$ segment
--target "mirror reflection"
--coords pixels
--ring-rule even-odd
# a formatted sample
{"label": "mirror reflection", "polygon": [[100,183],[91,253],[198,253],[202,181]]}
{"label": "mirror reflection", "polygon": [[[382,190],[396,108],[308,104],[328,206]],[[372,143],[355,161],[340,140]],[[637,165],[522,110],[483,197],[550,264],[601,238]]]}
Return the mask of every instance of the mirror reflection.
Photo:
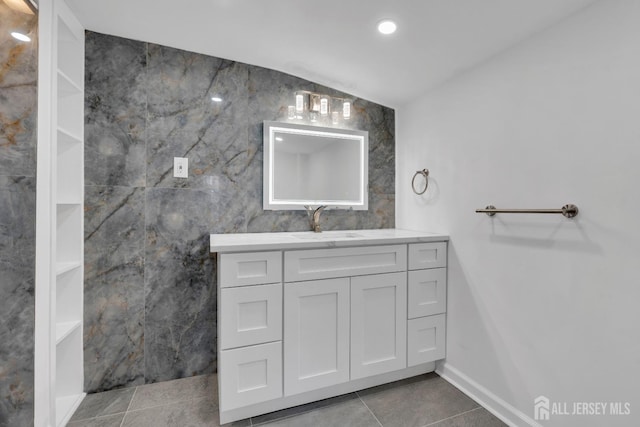
{"label": "mirror reflection", "polygon": [[264,209],[304,209],[304,205],[337,207],[359,209],[367,209],[367,164],[368,140],[366,132],[328,128],[324,128],[273,122],[265,122],[265,188]]}

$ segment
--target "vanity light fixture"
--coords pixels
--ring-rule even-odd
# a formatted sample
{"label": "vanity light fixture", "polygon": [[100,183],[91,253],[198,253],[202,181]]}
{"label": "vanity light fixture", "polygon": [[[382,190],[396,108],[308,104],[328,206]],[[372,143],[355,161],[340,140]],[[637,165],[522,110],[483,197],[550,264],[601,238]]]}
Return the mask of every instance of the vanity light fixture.
{"label": "vanity light fixture", "polygon": [[299,119],[297,120],[305,119],[313,123],[321,121],[327,123],[338,124],[340,120],[349,120],[351,117],[351,110],[352,102],[350,99],[334,97],[327,95],[302,90],[296,91],[294,96],[295,104],[288,106],[287,112],[287,116],[289,120]]}
{"label": "vanity light fixture", "polygon": [[381,21],[380,21],[377,26],[378,31],[382,34],[387,35],[393,34],[396,30],[397,26],[395,22],[389,19],[385,19]]}

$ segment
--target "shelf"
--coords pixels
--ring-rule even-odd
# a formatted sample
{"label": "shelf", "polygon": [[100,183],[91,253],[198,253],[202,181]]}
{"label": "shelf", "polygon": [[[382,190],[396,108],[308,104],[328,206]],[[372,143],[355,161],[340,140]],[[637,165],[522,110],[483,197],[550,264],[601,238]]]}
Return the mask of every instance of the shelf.
{"label": "shelf", "polygon": [[81,326],[82,323],[79,319],[78,321],[68,322],[60,322],[56,323],[56,345],[58,345],[64,341],[70,334]]}
{"label": "shelf", "polygon": [[86,395],[86,393],[80,393],[80,394],[61,397],[56,398],[56,426],[62,426],[66,425],[75,411],[79,406],[83,399]]}
{"label": "shelf", "polygon": [[64,196],[66,197],[62,197],[56,202],[57,206],[68,206],[81,205],[82,203],[76,198],[75,197],[71,198]]}
{"label": "shelf", "polygon": [[59,97],[65,97],[84,93],[82,87],[66,74],[62,70],[58,69],[58,93]]}
{"label": "shelf", "polygon": [[78,136],[63,128],[59,126],[58,127],[57,129],[58,133],[58,143],[63,142],[63,143],[74,144],[81,144],[83,143],[82,139]]}
{"label": "shelf", "polygon": [[59,276],[75,269],[80,267],[81,263],[79,261],[75,262],[58,262],[56,265],[56,275]]}

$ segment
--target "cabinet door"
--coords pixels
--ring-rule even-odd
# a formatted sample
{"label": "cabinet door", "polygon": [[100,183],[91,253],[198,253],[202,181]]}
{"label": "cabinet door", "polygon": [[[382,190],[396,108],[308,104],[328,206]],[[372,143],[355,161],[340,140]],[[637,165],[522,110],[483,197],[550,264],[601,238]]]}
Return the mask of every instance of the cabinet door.
{"label": "cabinet door", "polygon": [[288,396],[348,381],[349,377],[349,278],[341,278],[304,282],[286,283],[284,289],[284,393]]}
{"label": "cabinet door", "polygon": [[401,369],[406,367],[407,290],[407,272],[355,277],[351,279],[351,380]]}

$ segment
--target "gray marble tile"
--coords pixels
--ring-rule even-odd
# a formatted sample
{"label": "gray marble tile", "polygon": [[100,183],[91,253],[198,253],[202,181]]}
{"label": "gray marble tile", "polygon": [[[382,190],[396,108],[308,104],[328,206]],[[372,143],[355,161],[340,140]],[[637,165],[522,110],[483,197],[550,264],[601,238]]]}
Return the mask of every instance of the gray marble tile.
{"label": "gray marble tile", "polygon": [[4,318],[0,325],[0,403],[0,425],[28,425],[33,419],[33,401],[34,385],[33,370],[35,306],[34,292],[35,256],[35,202],[36,198],[35,177],[12,177],[0,176],[0,271],[2,286],[0,286],[0,312]]}
{"label": "gray marble tile", "polygon": [[147,95],[146,78],[147,44],[140,42],[87,31],[85,43],[86,60],[85,67],[85,185],[106,185],[145,186],[146,152],[146,99]]}
{"label": "gray marble tile", "polygon": [[145,205],[145,189],[138,187],[88,186],[85,189],[85,212],[84,223],[85,251],[90,253],[102,250],[118,251],[125,249],[135,250],[144,247],[145,230],[144,225]]}
{"label": "gray marble tile", "polygon": [[430,427],[499,427],[507,426],[507,425],[483,408],[478,408],[430,425]]}
{"label": "gray marble tile", "polygon": [[[211,398],[202,398],[183,402],[179,402],[158,407],[151,408],[128,412],[125,417],[122,426],[125,427],[145,427],[149,426],[160,427],[172,427],[176,426],[187,427],[219,427],[218,406]],[[250,426],[248,419],[245,423],[235,424],[239,426]]]}
{"label": "gray marble tile", "polygon": [[138,188],[97,186],[85,188],[85,244],[84,339],[85,388],[89,393],[144,383],[144,189]]}
{"label": "gray marble tile", "polygon": [[[247,65],[178,49],[150,44],[148,73],[149,131],[147,150],[147,178],[149,186],[180,188],[215,188],[221,186],[227,187],[238,182],[238,177],[247,167]],[[189,179],[173,178],[173,157],[187,157],[189,161]],[[222,102],[213,102],[211,97],[220,97]]]}
{"label": "gray marble tile", "polygon": [[354,393],[351,393],[334,397],[306,404],[269,413],[251,418],[252,425],[258,425],[265,424],[282,419],[297,416],[309,412],[338,405],[353,400],[360,401],[358,396]]}
{"label": "gray marble tile", "polygon": [[67,427],[120,427],[125,414],[126,413],[120,413],[118,414],[101,417],[71,422],[67,423]]}
{"label": "gray marble tile", "polygon": [[217,403],[218,397],[215,375],[201,375],[201,376],[179,379],[141,386],[137,388],[135,395],[131,403],[130,410],[136,410],[165,405],[171,403],[208,397],[213,401]]}
{"label": "gray marble tile", "polygon": [[114,390],[92,394],[88,394],[75,412],[70,421],[72,422],[110,415],[125,413],[136,389],[132,387],[127,389]]}
{"label": "gray marble tile", "polygon": [[[13,176],[0,176],[0,259],[17,263],[15,268],[20,269],[34,270],[35,250],[35,224],[36,202],[36,181],[35,177]],[[26,278],[33,278],[35,273],[32,271]]]}
{"label": "gray marble tile", "polygon": [[209,373],[215,369],[216,307],[216,294],[214,260],[209,251],[209,233],[232,231],[244,228],[242,213],[233,211],[240,205],[232,203],[233,193],[218,192],[210,190],[156,189],[147,189],[147,241],[145,267],[145,372],[147,383]]}
{"label": "gray marble tile", "polygon": [[[35,176],[36,168],[37,105],[37,17],[28,15],[11,10],[3,3],[0,8],[0,72],[0,175],[29,176]],[[16,28],[25,28],[30,31],[30,35],[34,41],[30,43],[20,42],[9,35]]]}
{"label": "gray marble tile", "polygon": [[301,414],[290,417],[269,422],[261,425],[273,427],[341,427],[345,426],[356,427],[381,427],[376,419],[362,402],[360,399],[352,399],[345,402],[325,407]]}
{"label": "gray marble tile", "polygon": [[376,387],[358,392],[360,397],[378,419],[384,427],[421,427],[462,413],[478,407],[479,405],[441,378],[434,374],[428,374],[399,382]]}
{"label": "gray marble tile", "polygon": [[[309,229],[305,211],[262,211],[262,124],[264,120],[284,120],[296,90],[304,89],[341,96],[339,92],[287,74],[181,50],[87,32],[86,161],[87,206],[86,233],[86,268],[87,298],[85,313],[87,384],[93,390],[102,390],[127,384],[150,383],[213,372],[216,364],[216,300],[215,265],[208,249],[210,233],[301,231]],[[395,219],[394,111],[364,100],[354,100],[353,119],[340,125],[347,128],[361,128],[370,132],[370,207],[368,212],[333,211],[323,214],[323,229],[393,228]],[[188,157],[190,173],[188,180],[172,178],[174,156]],[[141,280],[144,284],[144,313],[139,315]],[[210,100],[215,94],[224,100],[218,104]],[[144,220],[144,232],[140,233],[141,216]],[[144,233],[144,246],[137,245]],[[118,325],[116,318],[126,319]]]}

